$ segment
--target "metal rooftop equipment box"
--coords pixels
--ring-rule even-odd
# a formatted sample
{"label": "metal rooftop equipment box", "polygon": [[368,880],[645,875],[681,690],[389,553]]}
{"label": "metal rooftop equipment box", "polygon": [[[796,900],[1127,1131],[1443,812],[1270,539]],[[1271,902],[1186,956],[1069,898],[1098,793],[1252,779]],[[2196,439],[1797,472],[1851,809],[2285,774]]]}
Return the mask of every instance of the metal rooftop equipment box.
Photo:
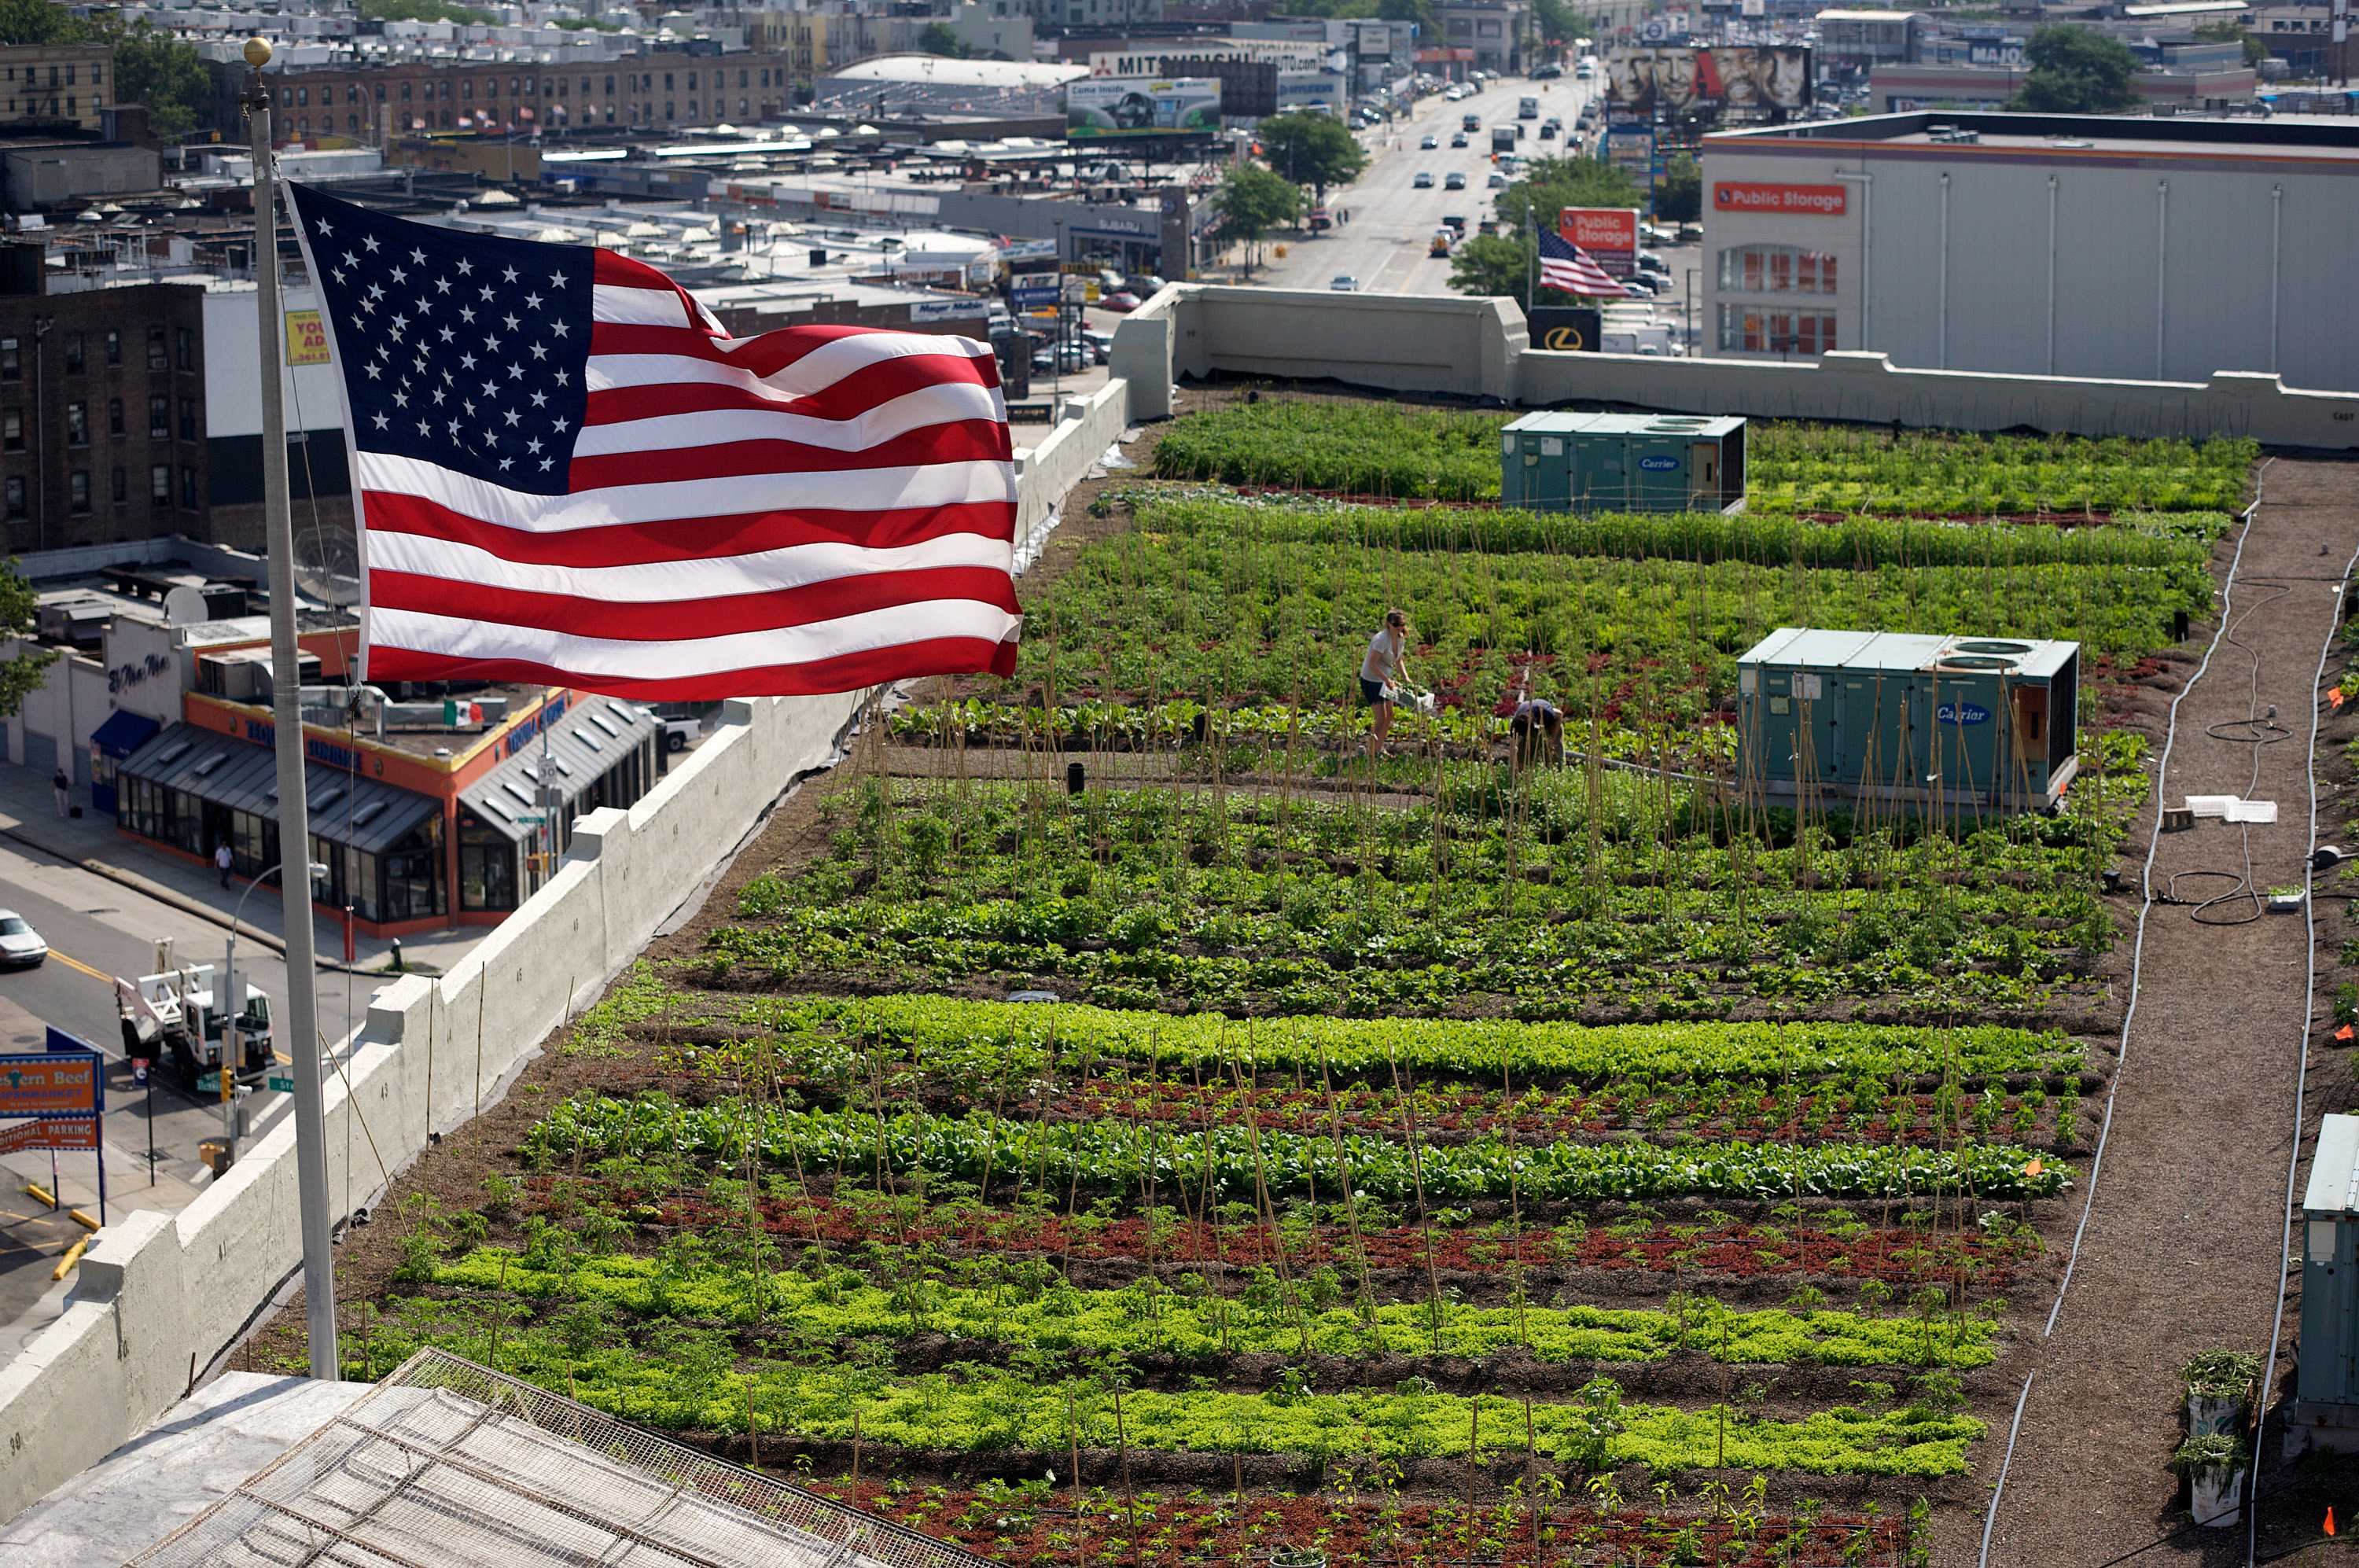
{"label": "metal rooftop equipment box", "polygon": [[2301,1301],[2296,1398],[2288,1412],[2284,1451],[2289,1458],[2311,1444],[2344,1452],[2359,1447],[2359,1116],[2329,1114],[2322,1118],[2302,1206],[2303,1232]]}
{"label": "metal rooftop equipment box", "polygon": [[1502,504],[1545,511],[1692,511],[1730,513],[1742,509],[1745,499],[1745,421],[1741,418],[1551,412],[1528,414],[1506,426],[1502,434]]}
{"label": "metal rooftop equipment box", "polygon": [[2057,805],[2076,770],[2078,643],[1797,628],[1778,628],[1739,658],[1740,772],[1745,788],[1772,800],[1832,796],[1949,810],[2047,811]]}

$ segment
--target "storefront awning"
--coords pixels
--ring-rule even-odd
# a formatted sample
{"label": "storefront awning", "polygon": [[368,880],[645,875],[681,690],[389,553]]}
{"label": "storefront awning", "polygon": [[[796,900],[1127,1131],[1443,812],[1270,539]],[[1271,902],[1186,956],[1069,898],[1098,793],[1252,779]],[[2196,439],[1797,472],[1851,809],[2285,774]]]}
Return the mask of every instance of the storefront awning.
{"label": "storefront awning", "polygon": [[117,709],[91,735],[91,744],[106,756],[118,758],[128,757],[160,729],[160,722],[151,717],[127,710]]}
{"label": "storefront awning", "polygon": [[617,700],[595,696],[580,698],[549,727],[546,761],[539,735],[519,740],[520,749],[460,795],[462,803],[484,822],[514,842],[526,842],[538,827],[519,819],[543,813],[543,784],[554,784],[562,809],[577,809],[579,798],[635,748],[646,746],[658,724],[645,710]]}
{"label": "storefront awning", "polygon": [[[178,723],[157,734],[120,765],[121,776],[148,780],[225,808],[277,821],[276,757],[273,751],[224,734]],[[370,855],[396,844],[441,807],[433,797],[313,763],[306,768],[309,822],[312,834]]]}

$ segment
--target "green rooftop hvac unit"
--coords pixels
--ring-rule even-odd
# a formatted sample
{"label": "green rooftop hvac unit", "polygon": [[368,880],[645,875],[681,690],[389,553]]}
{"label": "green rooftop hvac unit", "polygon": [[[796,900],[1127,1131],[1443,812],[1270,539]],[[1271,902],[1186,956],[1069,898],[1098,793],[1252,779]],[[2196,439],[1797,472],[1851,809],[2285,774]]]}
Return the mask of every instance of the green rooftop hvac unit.
{"label": "green rooftop hvac unit", "polygon": [[1506,426],[1502,435],[1502,503],[1543,511],[1738,511],[1745,500],[1745,420],[1741,418],[1553,412],[1529,414]]}
{"label": "green rooftop hvac unit", "polygon": [[2057,804],[2076,769],[2078,643],[1780,627],[1739,659],[1740,773],[1744,787],[1773,801],[1836,797],[1952,810],[2046,811]]}
{"label": "green rooftop hvac unit", "polygon": [[2296,1398],[2288,1412],[2284,1451],[2289,1459],[2312,1444],[2344,1452],[2359,1449],[2359,1116],[2329,1114],[2322,1118],[2302,1206],[2303,1234],[2301,1299]]}

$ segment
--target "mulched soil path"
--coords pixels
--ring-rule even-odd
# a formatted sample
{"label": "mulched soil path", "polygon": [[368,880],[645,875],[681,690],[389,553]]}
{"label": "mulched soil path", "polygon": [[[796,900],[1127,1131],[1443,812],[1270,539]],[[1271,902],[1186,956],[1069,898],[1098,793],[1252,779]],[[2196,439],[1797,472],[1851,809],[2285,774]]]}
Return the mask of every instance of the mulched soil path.
{"label": "mulched soil path", "polygon": [[[2168,1456],[2180,1439],[2179,1368],[2194,1353],[2215,1346],[2266,1351],[2277,1305],[2286,1176],[2297,1073],[2303,1044],[2304,922],[2271,914],[2229,928],[2194,924],[2186,907],[2158,904],[2148,920],[2139,1004],[2082,1247],[2052,1336],[2038,1337],[2050,1297],[2026,1301],[2027,1352],[2009,1358],[2011,1372],[2035,1374],[1990,1545],[1994,1568],[2095,1568],[2187,1524]],[[2263,503],[2245,547],[2229,634],[2252,653],[2224,642],[2180,709],[2177,745],[2161,794],[2173,803],[2191,793],[2245,794],[2279,803],[2279,822],[2250,831],[2254,886],[2299,883],[2308,840],[2306,754],[2314,668],[2336,609],[2332,589],[2359,538],[2359,467],[2325,460],[2278,460],[2266,470]],[[2155,890],[2175,872],[2242,867],[2239,831],[2215,822],[2160,839]],[[2260,750],[2260,781],[2248,790],[2255,748],[2208,737],[2205,728],[2247,718],[2255,702],[2254,655],[2258,659],[2258,703],[2275,703],[2292,738]],[[2242,1529],[2188,1532],[2142,1557],[2243,1563],[2246,1539]],[[1946,1517],[1936,1561],[1952,1565],[1975,1562],[1981,1518]],[[2005,1412],[1978,1453],[1979,1480],[1996,1481],[2005,1449]],[[2328,904],[2320,931],[2325,976],[2342,936],[2340,904]],[[2123,865],[2133,881],[2149,833],[2152,806],[2125,848]],[[2321,772],[2334,770],[2347,719],[2321,735]],[[2180,889],[2200,898],[2228,887],[2226,879],[2197,878]],[[2332,984],[2320,985],[2321,1020]]]}

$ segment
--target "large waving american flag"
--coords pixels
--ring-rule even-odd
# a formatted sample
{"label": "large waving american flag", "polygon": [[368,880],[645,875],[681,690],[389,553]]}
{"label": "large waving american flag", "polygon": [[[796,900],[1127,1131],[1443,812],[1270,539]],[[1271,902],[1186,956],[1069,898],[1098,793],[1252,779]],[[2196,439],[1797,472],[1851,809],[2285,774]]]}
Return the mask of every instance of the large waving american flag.
{"label": "large waving american flag", "polygon": [[1629,292],[1584,250],[1550,229],[1538,230],[1539,281],[1545,286],[1585,296],[1611,298],[1626,298]]}
{"label": "large waving american flag", "polygon": [[653,267],[603,250],[466,234],[384,215],[294,184],[289,197],[343,386],[362,548],[364,678],[371,681],[538,681],[645,700],[834,692],[927,673],[1012,672],[1021,615],[1012,578],[1016,491],[1005,402],[989,347],[960,337],[840,327],[796,327],[734,341],[687,292]]}

